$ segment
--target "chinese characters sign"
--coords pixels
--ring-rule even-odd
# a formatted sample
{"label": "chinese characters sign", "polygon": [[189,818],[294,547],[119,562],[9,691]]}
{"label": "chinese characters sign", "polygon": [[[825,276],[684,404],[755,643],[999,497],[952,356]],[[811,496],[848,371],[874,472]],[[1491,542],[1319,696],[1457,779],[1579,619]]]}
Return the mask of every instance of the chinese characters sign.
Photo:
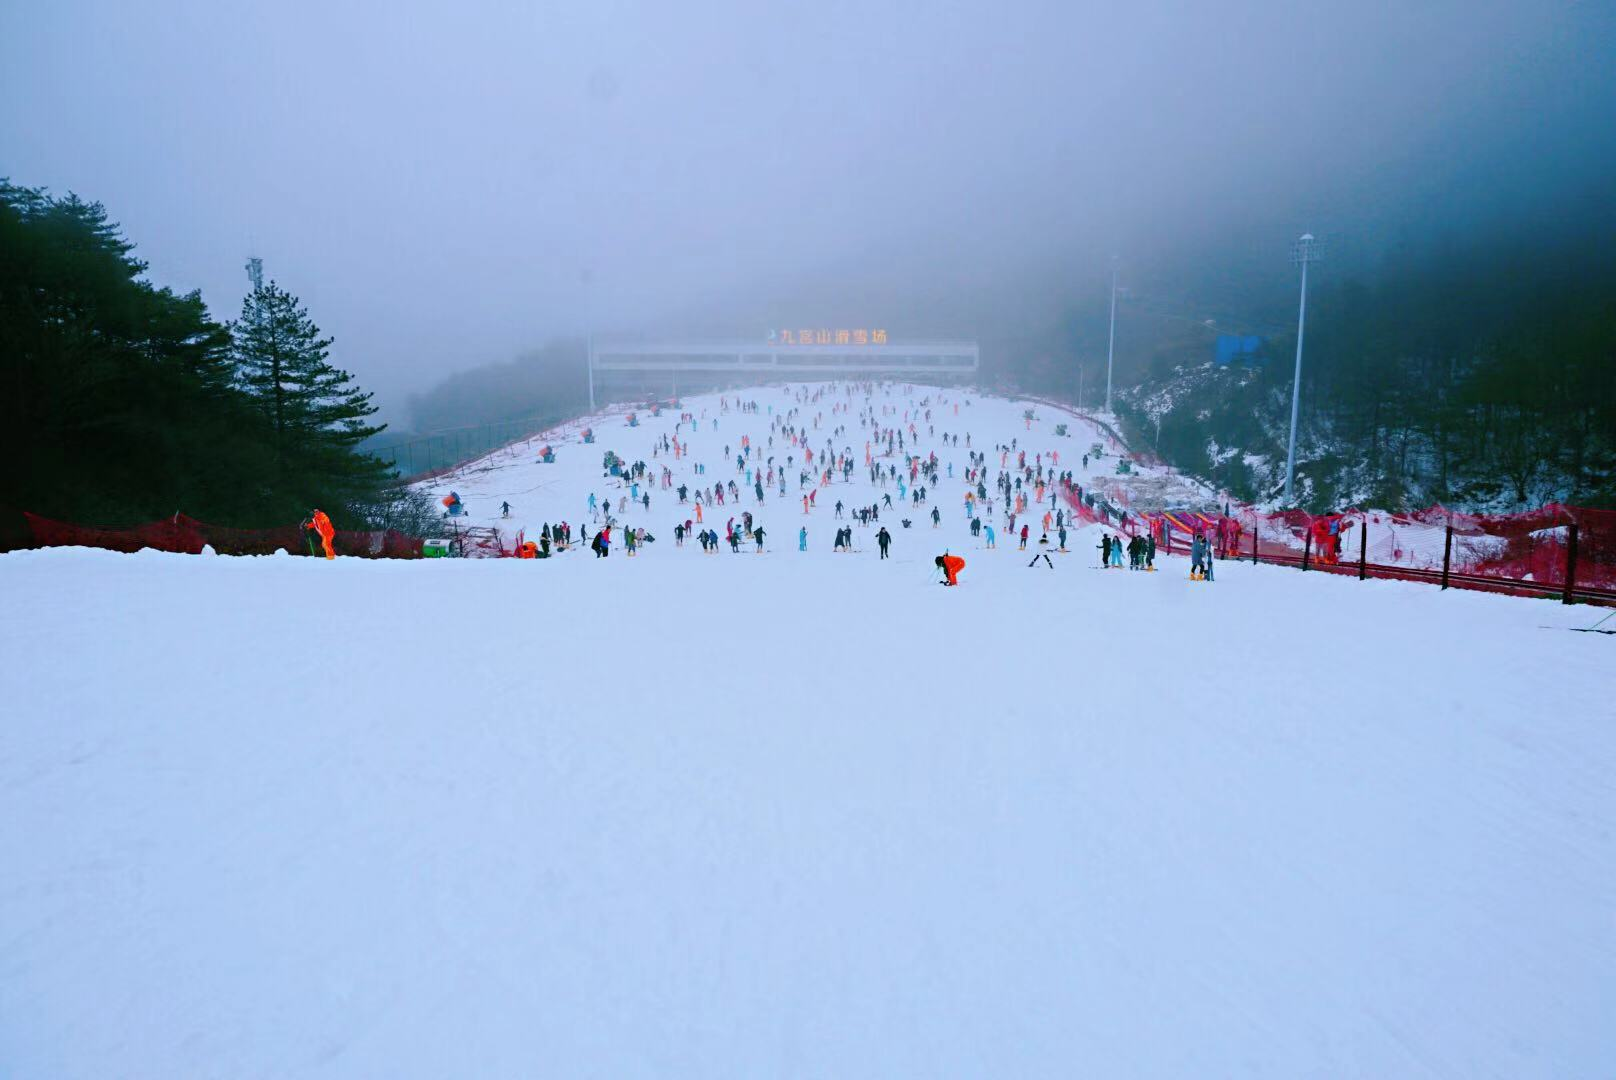
{"label": "chinese characters sign", "polygon": [[770,331],[768,336],[770,344],[791,345],[831,345],[846,346],[883,345],[888,343],[887,332],[883,329],[784,329]]}

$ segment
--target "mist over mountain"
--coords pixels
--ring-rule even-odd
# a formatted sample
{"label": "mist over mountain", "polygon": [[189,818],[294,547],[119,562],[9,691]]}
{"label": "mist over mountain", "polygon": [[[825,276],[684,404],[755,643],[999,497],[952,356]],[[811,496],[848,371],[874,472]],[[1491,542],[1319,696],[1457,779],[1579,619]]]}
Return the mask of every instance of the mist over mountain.
{"label": "mist over mountain", "polygon": [[154,284],[200,292],[212,311],[235,311],[246,288],[241,264],[252,253],[319,315],[340,361],[376,394],[382,420],[407,421],[407,400],[446,376],[591,333],[761,332],[776,323],[883,324],[900,333],[1016,340],[1100,306],[1112,254],[1128,289],[1185,310],[1256,322],[1279,320],[1287,242],[1304,230],[1328,237],[1343,269],[1447,230],[1489,229],[1610,179],[1616,37],[1610,5],[1559,2],[1297,5],[1261,2],[1208,5],[827,3],[797,10],[724,1],[673,6],[626,0],[566,8],[551,5],[169,4],[156,19],[129,5],[67,0],[0,11],[0,164],[16,183],[99,199],[142,242]]}

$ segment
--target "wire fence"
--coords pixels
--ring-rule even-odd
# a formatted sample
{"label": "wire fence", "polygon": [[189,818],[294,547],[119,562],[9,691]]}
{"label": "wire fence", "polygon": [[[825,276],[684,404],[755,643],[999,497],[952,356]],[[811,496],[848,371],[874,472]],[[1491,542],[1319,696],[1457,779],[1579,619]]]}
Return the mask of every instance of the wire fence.
{"label": "wire fence", "polygon": [[413,481],[439,473],[513,443],[539,435],[562,423],[565,417],[547,414],[519,419],[435,431],[391,444],[365,448],[365,452],[391,464],[403,481]]}

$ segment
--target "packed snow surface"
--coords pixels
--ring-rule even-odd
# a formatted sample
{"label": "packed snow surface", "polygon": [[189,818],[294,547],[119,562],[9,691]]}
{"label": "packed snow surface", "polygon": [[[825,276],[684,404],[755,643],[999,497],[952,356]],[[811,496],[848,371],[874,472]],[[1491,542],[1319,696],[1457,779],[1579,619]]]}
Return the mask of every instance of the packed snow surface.
{"label": "packed snow surface", "polygon": [[[869,501],[863,465],[802,515],[796,475],[756,513],[768,529],[765,555],[674,547],[675,495],[656,487],[650,511],[623,515],[658,536],[636,559],[574,550],[548,561],[246,559],[60,549],[0,555],[0,584],[11,606],[0,649],[0,1075],[23,1077],[1032,1076],[1598,1077],[1616,1074],[1616,648],[1587,608],[1222,562],[1215,583],[1190,582],[1180,557],[1149,573],[1094,570],[1093,529],[1047,569],[1005,536],[983,551],[963,527],[964,444],[945,453],[920,423],[920,450],[954,462],[935,531],[922,507],[884,562],[861,527],[855,554],[831,554],[833,500]],[[633,429],[596,417],[597,445],[558,443],[559,463],[539,467],[526,448],[453,480],[475,517],[506,496],[529,531],[562,517],[584,524],[604,449],[645,461],[675,415]],[[737,475],[722,441],[767,440],[771,414],[720,413],[713,397],[685,403],[710,422],[678,469],[706,461],[709,483]],[[1019,405],[975,398],[936,429],[1053,449],[1046,421],[1026,429]],[[938,588],[932,560],[947,545],[968,560],[959,589]],[[964,393],[891,389],[872,402],[902,411],[924,393],[948,410]],[[793,404],[783,390],[745,393],[779,414]],[[862,464],[859,393],[845,440]]]}

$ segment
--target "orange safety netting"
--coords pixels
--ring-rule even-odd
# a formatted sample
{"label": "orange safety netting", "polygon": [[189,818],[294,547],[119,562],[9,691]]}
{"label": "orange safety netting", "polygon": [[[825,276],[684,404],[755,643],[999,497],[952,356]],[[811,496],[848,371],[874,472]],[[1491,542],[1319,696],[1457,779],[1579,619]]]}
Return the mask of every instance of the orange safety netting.
{"label": "orange safety netting", "polygon": [[[100,528],[66,523],[23,511],[26,536],[12,540],[16,547],[84,546],[127,552],[149,548],[162,551],[197,554],[207,545],[221,555],[269,555],[282,548],[293,554],[308,554],[311,532],[298,525],[253,530],[211,525],[178,513],[169,519],[116,529]],[[338,530],[332,540],[336,554],[345,556],[387,558],[413,558],[421,555],[422,540],[393,530],[373,531]]]}

